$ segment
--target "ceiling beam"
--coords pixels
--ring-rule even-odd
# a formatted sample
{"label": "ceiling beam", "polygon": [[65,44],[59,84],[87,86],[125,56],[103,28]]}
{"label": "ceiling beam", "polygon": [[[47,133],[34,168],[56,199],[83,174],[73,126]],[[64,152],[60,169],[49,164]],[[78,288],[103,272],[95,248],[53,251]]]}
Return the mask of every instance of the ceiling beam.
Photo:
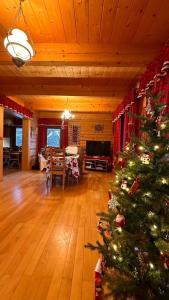
{"label": "ceiling beam", "polygon": [[8,96],[9,95],[56,95],[79,96],[121,96],[125,94],[133,83],[130,79],[108,78],[51,78],[39,77],[41,78],[33,77],[23,77],[25,78],[17,77],[0,77],[0,91]]}
{"label": "ceiling beam", "polygon": [[[38,43],[35,45],[36,53],[35,57],[29,62],[29,65],[46,66],[57,66],[61,65],[82,66],[106,66],[135,67],[143,67],[152,60],[159,51],[159,47],[149,48],[147,47],[145,52],[145,47],[131,46],[121,45],[117,47],[107,44],[86,44],[68,43],[64,44],[60,43]],[[0,64],[10,65],[12,64],[10,55],[8,55],[6,50],[1,46],[0,51]]]}
{"label": "ceiling beam", "polygon": [[80,98],[74,99],[69,100],[68,102],[64,99],[57,99],[59,98],[53,99],[49,98],[44,99],[39,97],[39,98],[34,101],[25,100],[25,106],[30,109],[32,110],[41,111],[63,111],[64,109],[68,109],[75,112],[113,112],[121,101],[121,98],[113,97],[110,99],[106,99],[102,98],[99,99],[95,98],[91,98],[86,101]]}

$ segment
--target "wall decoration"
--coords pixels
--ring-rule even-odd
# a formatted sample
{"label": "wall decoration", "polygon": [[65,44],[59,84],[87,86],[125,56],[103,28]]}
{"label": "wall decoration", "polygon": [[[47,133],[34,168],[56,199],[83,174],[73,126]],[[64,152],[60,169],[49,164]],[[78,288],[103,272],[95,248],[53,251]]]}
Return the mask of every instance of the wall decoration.
{"label": "wall decoration", "polygon": [[70,126],[70,144],[73,145],[80,145],[80,125],[77,125],[73,124],[71,125]]}
{"label": "wall decoration", "polygon": [[99,124],[95,124],[95,132],[103,132],[104,130],[104,124],[97,123]]}

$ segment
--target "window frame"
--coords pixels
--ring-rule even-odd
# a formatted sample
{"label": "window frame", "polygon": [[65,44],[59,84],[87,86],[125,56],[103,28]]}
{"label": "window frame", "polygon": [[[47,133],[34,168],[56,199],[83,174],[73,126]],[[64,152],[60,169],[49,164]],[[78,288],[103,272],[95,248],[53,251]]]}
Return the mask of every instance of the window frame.
{"label": "window frame", "polygon": [[[52,125],[52,127],[48,126],[46,130],[46,146],[48,147],[52,147],[61,148],[62,140],[61,141],[62,135],[61,128],[57,127],[58,126],[53,127]],[[59,146],[48,145],[48,129],[59,130],[60,134]]]}

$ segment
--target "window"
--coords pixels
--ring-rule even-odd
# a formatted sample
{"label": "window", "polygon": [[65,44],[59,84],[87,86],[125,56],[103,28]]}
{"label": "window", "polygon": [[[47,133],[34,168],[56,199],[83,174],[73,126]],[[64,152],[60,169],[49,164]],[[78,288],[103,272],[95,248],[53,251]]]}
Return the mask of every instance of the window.
{"label": "window", "polygon": [[20,127],[16,127],[16,146],[20,147],[21,145],[22,147],[22,128]]}
{"label": "window", "polygon": [[61,130],[58,128],[47,128],[47,146],[56,147],[60,147],[60,134]]}

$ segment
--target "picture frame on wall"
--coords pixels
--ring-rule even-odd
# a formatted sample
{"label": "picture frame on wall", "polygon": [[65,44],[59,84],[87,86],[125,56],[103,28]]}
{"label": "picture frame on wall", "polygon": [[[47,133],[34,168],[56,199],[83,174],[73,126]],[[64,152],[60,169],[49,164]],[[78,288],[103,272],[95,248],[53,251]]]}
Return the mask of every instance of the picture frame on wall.
{"label": "picture frame on wall", "polygon": [[71,139],[70,144],[73,145],[78,145],[76,146],[80,145],[80,125],[72,124],[70,127],[70,135]]}
{"label": "picture frame on wall", "polygon": [[96,133],[100,133],[104,131],[104,124],[100,123],[96,123],[95,126],[95,131]]}

